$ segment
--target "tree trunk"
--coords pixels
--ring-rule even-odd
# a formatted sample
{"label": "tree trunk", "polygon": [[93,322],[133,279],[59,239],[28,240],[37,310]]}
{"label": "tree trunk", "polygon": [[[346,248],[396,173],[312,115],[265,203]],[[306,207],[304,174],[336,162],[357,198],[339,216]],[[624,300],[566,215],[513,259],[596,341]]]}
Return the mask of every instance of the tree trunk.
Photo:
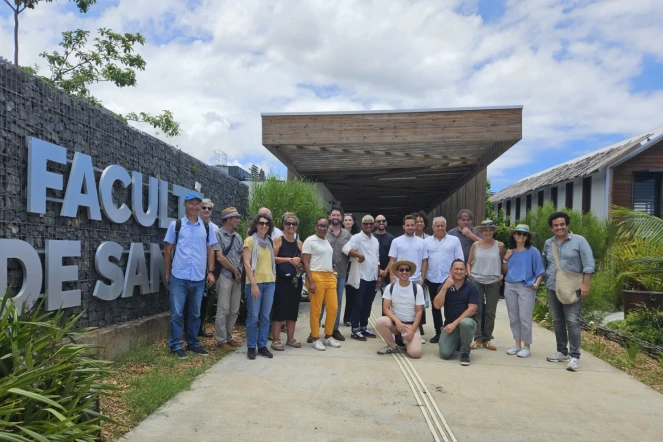
{"label": "tree trunk", "polygon": [[19,52],[18,39],[19,21],[19,17],[18,4],[16,8],[14,11],[14,65],[18,67],[18,58]]}

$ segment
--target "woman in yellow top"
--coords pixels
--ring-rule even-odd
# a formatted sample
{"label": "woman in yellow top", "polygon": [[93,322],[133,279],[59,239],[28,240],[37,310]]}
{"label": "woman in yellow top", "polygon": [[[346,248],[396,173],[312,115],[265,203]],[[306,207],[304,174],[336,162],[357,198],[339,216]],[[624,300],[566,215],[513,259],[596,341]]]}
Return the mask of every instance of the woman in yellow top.
{"label": "woman in yellow top", "polygon": [[[256,352],[262,356],[272,358],[272,354],[267,348],[268,331],[270,326],[270,313],[272,308],[275,286],[275,259],[271,235],[274,228],[272,218],[260,213],[252,222],[243,245],[243,259],[247,277],[245,290],[247,309],[246,331],[247,345],[248,350],[247,357],[252,360],[256,358]],[[258,331],[258,321],[261,327]]]}

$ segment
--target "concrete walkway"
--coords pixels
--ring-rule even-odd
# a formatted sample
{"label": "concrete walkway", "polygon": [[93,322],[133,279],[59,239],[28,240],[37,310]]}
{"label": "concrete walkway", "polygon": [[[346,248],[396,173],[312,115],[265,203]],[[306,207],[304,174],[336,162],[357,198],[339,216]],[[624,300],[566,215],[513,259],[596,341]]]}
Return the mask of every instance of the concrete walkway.
{"label": "concrete walkway", "polygon": [[[472,366],[461,367],[458,360],[444,361],[439,358],[436,345],[426,343],[421,360],[409,360],[416,373],[410,370],[401,357],[379,356],[375,352],[384,345],[379,338],[365,342],[350,340],[347,326],[340,331],[348,338],[340,348],[318,352],[304,342],[309,333],[307,303],[302,304],[297,339],[304,344],[300,350],[288,347],[270,360],[260,357],[253,361],[246,360],[246,347],[222,360],[194,382],[191,390],[180,394],[126,435],[128,441],[234,440],[345,441],[368,440],[445,440],[435,428],[436,405],[453,433],[446,432],[449,441],[539,441],[562,440],[597,441],[659,441],[663,432],[663,396],[586,352],[581,359],[581,371],[574,373],[565,370],[566,364],[548,363],[544,357],[555,350],[554,333],[542,328],[535,328],[532,358],[523,359],[506,355],[505,350],[512,344],[505,304],[500,301],[493,343],[499,351],[480,350],[472,352]],[[432,338],[433,330],[431,322],[425,327],[426,339]],[[424,403],[427,389],[435,405]],[[375,317],[381,313],[377,298],[373,310]],[[418,402],[408,382],[412,382],[419,398]],[[426,387],[416,385],[417,374]]]}

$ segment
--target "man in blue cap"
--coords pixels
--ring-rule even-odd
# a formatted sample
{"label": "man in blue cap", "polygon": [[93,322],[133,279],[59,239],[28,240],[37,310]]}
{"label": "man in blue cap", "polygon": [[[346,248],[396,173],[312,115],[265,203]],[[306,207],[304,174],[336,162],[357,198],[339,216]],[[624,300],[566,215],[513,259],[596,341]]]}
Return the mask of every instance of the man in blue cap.
{"label": "man in blue cap", "polygon": [[214,274],[215,259],[213,247],[217,242],[214,232],[199,216],[202,198],[197,192],[189,192],[184,196],[185,217],[170,223],[164,241],[164,260],[166,272],[166,281],[170,287],[170,305],[171,315],[169,333],[169,348],[178,358],[183,359],[187,357],[181,341],[183,328],[184,304],[188,304],[185,335],[188,351],[204,356],[209,355],[202,347],[197,337],[200,326],[200,309],[205,285],[210,286],[214,283]]}

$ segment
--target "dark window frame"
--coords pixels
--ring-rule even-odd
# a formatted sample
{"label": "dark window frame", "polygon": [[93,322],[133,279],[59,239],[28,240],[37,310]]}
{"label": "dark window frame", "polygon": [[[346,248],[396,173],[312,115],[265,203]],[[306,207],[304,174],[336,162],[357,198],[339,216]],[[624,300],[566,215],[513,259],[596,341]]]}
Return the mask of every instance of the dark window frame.
{"label": "dark window frame", "polygon": [[565,207],[570,210],[573,209],[573,204],[574,196],[573,198],[574,190],[574,182],[572,181],[565,184]]}
{"label": "dark window frame", "polygon": [[[511,215],[511,201],[510,199],[506,201],[506,217],[508,217],[510,219]],[[510,226],[510,221],[509,219],[509,224]]]}
{"label": "dark window frame", "polygon": [[531,211],[532,207],[532,194],[528,194],[527,196],[526,194],[526,209],[525,211],[526,213]]}
{"label": "dark window frame", "polygon": [[537,205],[538,207],[542,207],[544,204],[545,199],[544,196],[544,192],[545,191],[541,190],[538,192],[537,199]]}
{"label": "dark window frame", "polygon": [[586,214],[591,211],[591,205],[592,183],[592,176],[587,177],[583,178],[582,187],[582,214]]}
{"label": "dark window frame", "polygon": [[515,221],[517,222],[521,217],[520,218],[521,212],[521,198],[519,197],[517,197],[515,201],[515,206],[516,204],[515,211]]}
{"label": "dark window frame", "polygon": [[633,210],[638,210],[636,207],[636,182],[640,180],[642,181],[654,179],[654,206],[653,210],[643,210],[646,212],[660,218],[661,216],[661,186],[663,182],[663,172],[633,172],[633,177],[632,206]]}
{"label": "dark window frame", "polygon": [[556,186],[552,187],[551,188],[551,200],[553,204],[557,209],[558,205],[558,187]]}

